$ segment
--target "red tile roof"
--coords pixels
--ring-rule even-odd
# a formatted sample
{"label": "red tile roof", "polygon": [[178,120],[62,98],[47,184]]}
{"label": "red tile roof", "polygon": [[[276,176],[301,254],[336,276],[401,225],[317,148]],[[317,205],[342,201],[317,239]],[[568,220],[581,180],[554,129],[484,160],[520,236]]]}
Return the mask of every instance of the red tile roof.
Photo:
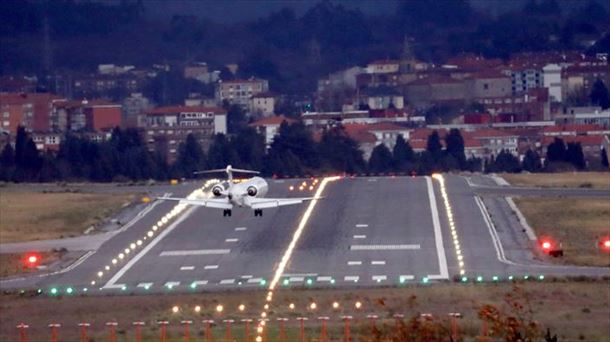
{"label": "red tile roof", "polygon": [[[603,144],[604,136],[602,135],[586,135],[584,136],[564,136],[560,137],[566,144],[573,142],[579,143],[583,146],[600,146]],[[550,136],[544,136],[541,142],[543,146],[547,146],[553,142],[556,137]]]}
{"label": "red tile roof", "polygon": [[590,124],[567,124],[563,125],[548,126],[543,128],[541,132],[543,134],[555,133],[568,132],[573,132],[577,134],[580,133],[586,133],[590,131],[599,131],[604,129],[600,125]]}
{"label": "red tile roof", "polygon": [[462,134],[470,138],[477,139],[485,138],[500,137],[504,137],[519,136],[508,131],[504,131],[495,129],[478,129],[473,131],[464,133],[464,131]]}
{"label": "red tile roof", "polygon": [[212,112],[215,114],[226,114],[226,110],[222,108],[218,107],[189,106],[188,106],[168,106],[164,107],[160,107],[149,110],[146,114],[175,114],[184,113],[205,112]]}
{"label": "red tile roof", "polygon": [[376,139],[375,135],[371,133],[366,128],[370,125],[362,124],[344,124],[343,126],[346,132],[351,138],[360,143],[375,143]]}
{"label": "red tile roof", "polygon": [[280,115],[278,116],[270,116],[254,122],[249,125],[252,126],[265,126],[276,125],[280,125],[285,121],[290,124],[296,122],[297,120],[285,117],[286,116]]}

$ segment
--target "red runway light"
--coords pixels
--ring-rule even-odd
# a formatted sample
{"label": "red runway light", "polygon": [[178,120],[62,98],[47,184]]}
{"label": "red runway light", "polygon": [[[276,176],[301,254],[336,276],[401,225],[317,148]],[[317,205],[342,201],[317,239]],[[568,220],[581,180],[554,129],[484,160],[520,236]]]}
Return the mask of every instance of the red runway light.
{"label": "red runway light", "polygon": [[551,247],[551,243],[547,241],[544,241],[542,244],[542,248],[546,250],[550,249]]}
{"label": "red runway light", "polygon": [[610,237],[602,237],[599,241],[599,246],[602,250],[606,251],[610,251]]}
{"label": "red runway light", "polygon": [[28,258],[28,262],[32,264],[36,263],[38,261],[38,257],[34,255],[30,255]]}

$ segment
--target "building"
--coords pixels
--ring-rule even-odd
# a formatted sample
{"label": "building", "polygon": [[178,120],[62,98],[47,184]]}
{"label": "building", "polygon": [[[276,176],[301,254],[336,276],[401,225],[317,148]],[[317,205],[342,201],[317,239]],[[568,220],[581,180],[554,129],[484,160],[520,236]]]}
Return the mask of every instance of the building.
{"label": "building", "polygon": [[285,122],[289,124],[296,122],[296,120],[288,118],[282,115],[278,116],[267,117],[262,119],[254,122],[249,125],[253,127],[261,134],[265,137],[265,142],[268,148],[273,141],[275,135],[279,134],[279,129],[282,123]]}
{"label": "building", "polygon": [[54,107],[54,103],[65,101],[54,94],[46,93],[0,93],[0,117],[1,121],[0,128],[15,135],[18,126],[22,126],[31,131],[36,131],[45,132],[50,130],[52,126],[52,119]]}
{"label": "building", "polygon": [[367,65],[366,72],[370,74],[389,74],[398,73],[400,69],[400,61],[396,60],[391,60],[379,60],[371,62]]}
{"label": "building", "polygon": [[250,100],[249,109],[251,113],[256,114],[262,115],[264,117],[268,117],[274,115],[275,107],[277,100],[277,96],[270,92],[264,92],[254,95]]}
{"label": "building", "polygon": [[606,128],[610,128],[610,109],[602,110],[601,107],[568,107],[564,114],[554,116],[556,124],[579,124],[584,125],[589,124],[598,125]]}
{"label": "building", "polygon": [[55,152],[59,151],[61,141],[63,137],[63,133],[49,132],[33,132],[31,136],[34,143],[35,143],[36,147],[39,151],[50,151]]}
{"label": "building", "polygon": [[216,86],[216,98],[219,103],[221,103],[226,100],[233,104],[238,104],[244,108],[248,108],[251,98],[255,95],[269,91],[268,81],[261,79],[251,78],[247,80],[231,80],[218,82]]}
{"label": "building", "polygon": [[398,91],[393,88],[388,87],[384,86],[379,87],[371,87],[366,89],[360,97],[359,102],[367,105],[369,109],[375,110],[392,108],[395,109],[404,109],[404,97]]}
{"label": "building", "polygon": [[227,130],[227,123],[226,121],[227,113],[224,109],[217,107],[179,106],[169,106],[156,108],[149,110],[143,115],[141,128],[145,131],[145,139],[150,151],[156,152],[162,154],[172,164],[177,158],[179,144],[184,141],[189,134],[193,134],[204,148],[207,149],[214,135],[219,133],[226,134]]}
{"label": "building", "polygon": [[488,70],[483,70],[472,74],[469,78],[470,87],[468,97],[478,99],[503,97],[510,96],[512,92],[511,80],[510,77],[496,70],[490,69]]}
{"label": "building", "polygon": [[562,94],[562,69],[559,65],[555,64],[547,64],[543,69],[543,86],[549,90],[549,94],[551,102],[562,102],[563,97]]}
{"label": "building", "polygon": [[122,106],[123,118],[126,126],[133,127],[139,126],[137,120],[140,115],[152,107],[150,100],[141,93],[132,93],[131,95],[123,100]]}
{"label": "building", "polygon": [[88,131],[96,131],[109,130],[122,125],[122,110],[121,105],[102,100],[94,100],[92,101],[82,100],[83,112],[85,119],[85,129]]}

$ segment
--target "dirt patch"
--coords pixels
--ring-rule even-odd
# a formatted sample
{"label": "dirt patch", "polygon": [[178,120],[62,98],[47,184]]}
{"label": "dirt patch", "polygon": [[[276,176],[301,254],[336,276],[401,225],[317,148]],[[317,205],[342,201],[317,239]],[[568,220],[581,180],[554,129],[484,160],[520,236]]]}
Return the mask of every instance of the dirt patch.
{"label": "dirt patch", "polygon": [[[194,320],[190,331],[193,336],[202,336],[204,331],[203,319],[211,318],[220,323],[214,328],[215,339],[223,339],[226,333],[224,319],[234,319],[233,336],[243,342],[244,328],[243,318],[258,318],[264,304],[265,291],[244,292],[169,294],[151,296],[137,295],[105,296],[65,296],[60,297],[3,295],[0,301],[0,309],[4,316],[0,323],[0,338],[6,341],[15,340],[17,333],[16,325],[23,321],[30,325],[29,334],[31,340],[50,339],[47,324],[55,322],[63,323],[60,334],[62,340],[79,340],[77,323],[84,321],[92,324],[88,335],[96,340],[106,340],[108,335],[104,323],[108,321],[118,321],[119,341],[132,340],[134,335],[132,321],[141,320],[147,323],[142,333],[146,340],[157,340],[160,332],[155,323],[159,320],[169,320],[169,341],[184,340],[181,320]],[[278,335],[278,317],[287,317],[288,337],[298,335],[298,316],[309,317],[306,333],[309,339],[318,338],[320,334],[319,316],[331,317],[329,329],[331,340],[339,340],[343,334],[340,316],[353,315],[352,328],[353,336],[370,336],[370,321],[365,315],[373,313],[378,315],[378,328],[392,329],[394,313],[404,314],[407,319],[426,312],[435,316],[441,326],[449,329],[448,312],[459,312],[464,316],[459,321],[459,328],[465,338],[470,340],[481,331],[481,321],[478,316],[479,309],[486,304],[494,305],[502,312],[511,312],[511,307],[505,300],[505,295],[517,293],[512,283],[488,284],[438,284],[427,286],[408,286],[401,288],[358,289],[353,291],[296,289],[276,291],[270,310],[268,338]],[[517,284],[525,308],[532,313],[531,319],[538,321],[542,330],[549,328],[562,340],[579,340],[610,341],[607,331],[610,314],[609,280],[592,282],[571,282],[547,279],[543,282],[526,282]],[[220,303],[224,311],[220,315],[215,309]],[[309,309],[311,302],[318,304],[315,310]],[[172,313],[172,306],[178,306],[179,312]],[[355,309],[355,302],[361,302],[361,309]],[[339,308],[333,310],[334,301],[339,302]],[[240,304],[246,305],[243,312],[238,309]],[[199,313],[194,310],[198,304],[201,309]],[[292,302],[294,310],[289,309]]]}
{"label": "dirt patch", "polygon": [[601,251],[597,244],[599,237],[610,235],[610,199],[598,199],[586,198],[582,199],[550,198],[515,198],[516,204],[538,236],[548,236],[561,243],[565,255],[561,258],[552,258],[554,262],[569,264],[595,266],[610,266],[610,253]]}
{"label": "dirt patch", "polygon": [[610,172],[571,172],[567,173],[539,173],[503,174],[499,175],[512,185],[518,186],[552,188],[583,188],[610,189]]}
{"label": "dirt patch", "polygon": [[63,238],[82,235],[87,228],[97,225],[118,212],[122,208],[138,198],[135,194],[69,193],[15,192],[0,192],[0,239],[2,243]]}

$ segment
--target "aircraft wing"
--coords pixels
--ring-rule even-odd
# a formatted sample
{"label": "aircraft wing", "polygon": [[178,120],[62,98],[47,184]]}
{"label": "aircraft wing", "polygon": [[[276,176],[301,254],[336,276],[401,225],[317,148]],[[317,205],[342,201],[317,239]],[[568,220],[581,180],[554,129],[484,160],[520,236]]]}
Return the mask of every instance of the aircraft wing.
{"label": "aircraft wing", "polygon": [[222,199],[188,199],[184,198],[164,197],[157,197],[157,199],[162,200],[178,201],[185,204],[201,206],[213,208],[226,209],[232,209],[233,206],[226,198]]}
{"label": "aircraft wing", "polygon": [[278,207],[283,206],[299,204],[305,202],[303,201],[308,201],[316,199],[322,199],[322,197],[306,197],[302,198],[247,198],[247,204],[253,209],[261,209]]}

